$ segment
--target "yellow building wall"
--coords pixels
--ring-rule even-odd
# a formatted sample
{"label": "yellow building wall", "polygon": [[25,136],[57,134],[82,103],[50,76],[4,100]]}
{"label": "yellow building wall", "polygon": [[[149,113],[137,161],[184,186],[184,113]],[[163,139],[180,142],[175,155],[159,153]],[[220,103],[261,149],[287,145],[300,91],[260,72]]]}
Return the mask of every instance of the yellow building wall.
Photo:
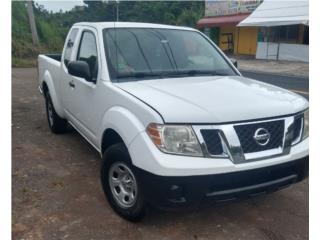
{"label": "yellow building wall", "polygon": [[242,28],[238,28],[239,33],[238,31],[239,36],[238,39],[238,43],[237,54],[254,55],[256,54],[257,44],[258,28],[254,27],[240,27]]}
{"label": "yellow building wall", "polygon": [[257,42],[258,28],[256,27],[241,27],[241,28],[234,26],[225,26],[220,28],[219,47],[225,52],[228,48],[227,40],[227,36],[223,35],[226,33],[232,33],[233,35],[234,49],[234,54],[254,55],[256,54]]}

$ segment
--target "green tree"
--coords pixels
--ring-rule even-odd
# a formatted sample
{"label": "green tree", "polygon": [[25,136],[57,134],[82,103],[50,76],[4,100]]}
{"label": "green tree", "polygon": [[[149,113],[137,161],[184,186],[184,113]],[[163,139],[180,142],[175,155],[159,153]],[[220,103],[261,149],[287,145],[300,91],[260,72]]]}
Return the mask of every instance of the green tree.
{"label": "green tree", "polygon": [[[88,22],[97,21],[116,21],[116,1],[84,1],[85,5],[84,9],[72,10],[74,11],[52,13],[45,9],[41,4],[34,4],[34,11],[40,42],[40,46],[36,48],[32,46],[32,42],[25,3],[25,2],[12,1],[12,51],[13,57],[20,58],[35,58],[39,52],[60,52],[63,46],[64,40],[70,28],[74,23],[88,21]],[[177,25],[196,27],[197,22],[204,14],[204,1],[118,1],[119,15],[119,21],[138,22],[144,22]]]}

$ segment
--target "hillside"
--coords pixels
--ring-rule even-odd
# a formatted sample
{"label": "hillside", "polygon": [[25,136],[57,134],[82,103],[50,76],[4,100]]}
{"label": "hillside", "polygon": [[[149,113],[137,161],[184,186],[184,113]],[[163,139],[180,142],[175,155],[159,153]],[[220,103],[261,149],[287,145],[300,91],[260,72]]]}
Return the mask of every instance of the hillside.
{"label": "hillside", "polygon": [[[54,52],[61,52],[65,37],[69,29],[75,22],[86,21],[114,21],[116,18],[116,3],[113,1],[105,1],[101,2],[85,1],[86,6],[82,8],[76,8],[68,12],[63,12],[55,13],[49,12],[40,5],[34,5],[34,11],[39,38],[40,42],[39,46],[33,46],[25,2],[19,1],[12,1],[12,66],[34,66],[36,57],[39,53]],[[142,1],[124,1],[119,3],[119,21],[132,21],[158,23],[195,27],[196,23],[204,14],[204,1],[154,1],[150,2]]]}

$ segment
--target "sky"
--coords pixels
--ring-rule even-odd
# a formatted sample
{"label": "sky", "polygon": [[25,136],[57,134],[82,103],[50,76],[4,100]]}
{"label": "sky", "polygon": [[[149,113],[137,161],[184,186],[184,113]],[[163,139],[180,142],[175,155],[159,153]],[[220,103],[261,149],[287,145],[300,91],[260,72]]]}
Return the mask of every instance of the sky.
{"label": "sky", "polygon": [[45,9],[49,10],[47,11],[59,12],[61,8],[62,10],[63,11],[67,11],[71,10],[74,6],[79,5],[84,5],[83,1],[81,0],[66,1],[58,0],[35,0],[34,2],[38,3],[39,5],[43,5]]}

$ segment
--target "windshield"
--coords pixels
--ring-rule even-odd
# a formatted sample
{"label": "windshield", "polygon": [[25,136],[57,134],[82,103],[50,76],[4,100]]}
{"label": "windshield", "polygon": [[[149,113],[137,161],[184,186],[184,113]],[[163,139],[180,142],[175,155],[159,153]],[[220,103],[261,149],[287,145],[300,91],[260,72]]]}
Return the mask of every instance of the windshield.
{"label": "windshield", "polygon": [[120,28],[116,29],[104,29],[103,34],[105,50],[111,79],[118,81],[139,80],[155,78],[213,75],[237,75],[235,72],[213,45],[199,33],[195,31],[164,29],[138,28]]}

